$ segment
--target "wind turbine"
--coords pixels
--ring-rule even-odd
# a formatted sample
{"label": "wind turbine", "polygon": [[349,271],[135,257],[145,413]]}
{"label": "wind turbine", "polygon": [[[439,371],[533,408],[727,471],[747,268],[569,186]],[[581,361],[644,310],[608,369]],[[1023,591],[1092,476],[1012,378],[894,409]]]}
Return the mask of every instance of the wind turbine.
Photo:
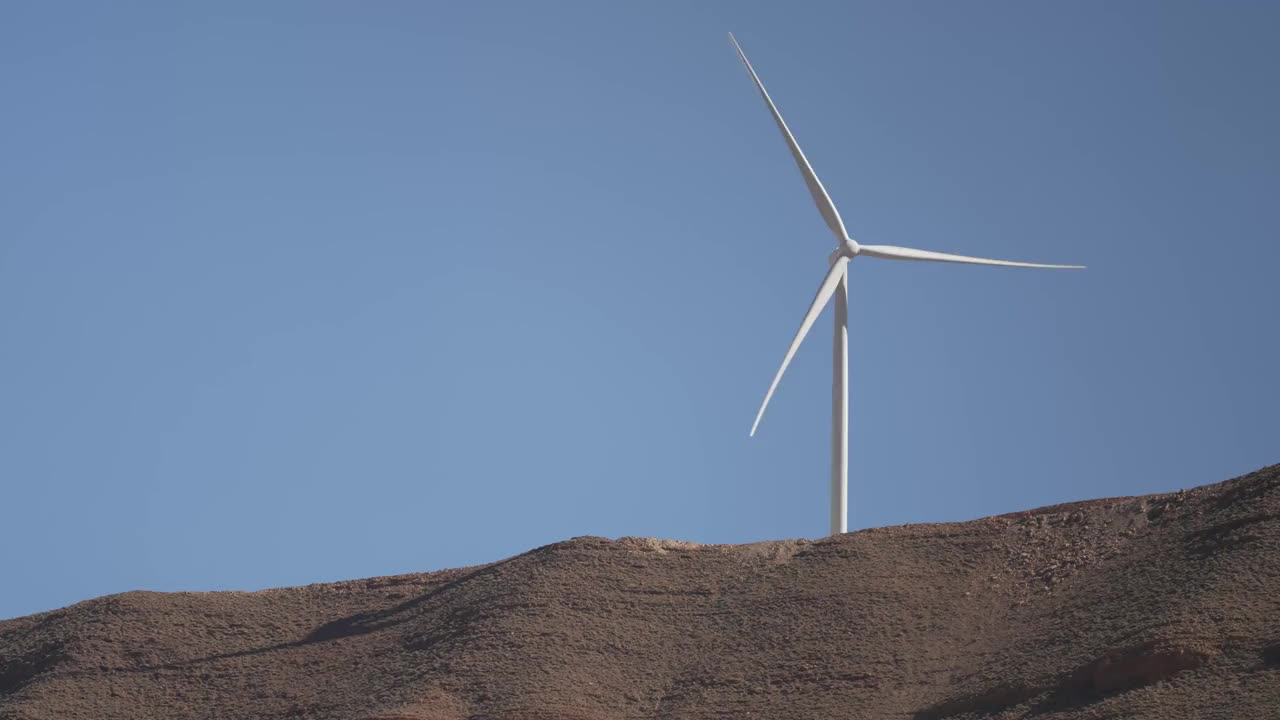
{"label": "wind turbine", "polygon": [[837,248],[830,256],[828,270],[766,393],[750,432],[753,437],[775,389],[797,350],[825,305],[835,296],[832,405],[832,468],[830,526],[832,535],[847,532],[848,417],[848,322],[848,264],[859,256],[897,260],[929,261],[1034,268],[1079,269],[1085,266],[1042,264],[989,259],[895,246],[860,244],[850,237],[838,211],[798,144],[734,36],[730,33],[730,39],[766,104],[784,138],[820,213],[837,241]]}

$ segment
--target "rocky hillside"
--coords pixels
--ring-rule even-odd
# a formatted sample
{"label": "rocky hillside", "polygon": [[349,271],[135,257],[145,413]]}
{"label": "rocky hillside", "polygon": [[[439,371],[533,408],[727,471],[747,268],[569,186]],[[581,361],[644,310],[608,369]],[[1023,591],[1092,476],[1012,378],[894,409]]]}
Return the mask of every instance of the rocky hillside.
{"label": "rocky hillside", "polygon": [[1174,494],[1081,502],[968,522],[874,529],[813,542],[792,540],[737,546],[707,546],[651,539],[576,538],[485,566],[250,593],[129,593],[92,600],[59,610],[0,622],[0,717],[6,720],[328,718],[387,720],[701,718],[1151,718],[1280,718],[1280,465],[1247,476]]}

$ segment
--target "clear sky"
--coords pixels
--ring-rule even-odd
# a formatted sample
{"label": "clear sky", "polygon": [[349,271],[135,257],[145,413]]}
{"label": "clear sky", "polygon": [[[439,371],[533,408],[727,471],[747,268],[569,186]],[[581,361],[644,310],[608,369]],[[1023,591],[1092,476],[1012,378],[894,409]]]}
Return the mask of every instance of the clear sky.
{"label": "clear sky", "polygon": [[830,311],[824,314],[784,380],[755,439],[747,434],[755,409],[824,271],[833,242],[725,33],[735,31],[859,241],[1090,267],[1076,273],[858,260],[851,266],[851,527],[961,520],[1078,499],[1168,491],[1213,482],[1280,460],[1276,266],[1280,215],[1280,8],[1277,4],[1160,2],[980,3],[8,3],[0,28],[0,618],[127,590],[251,589],[484,563],[579,534],[657,536],[720,544],[825,534],[828,514]]}

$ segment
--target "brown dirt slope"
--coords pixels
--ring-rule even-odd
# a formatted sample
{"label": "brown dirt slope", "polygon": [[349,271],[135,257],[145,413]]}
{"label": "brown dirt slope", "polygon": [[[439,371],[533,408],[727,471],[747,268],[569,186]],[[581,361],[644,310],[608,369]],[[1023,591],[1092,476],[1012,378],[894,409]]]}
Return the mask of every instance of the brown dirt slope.
{"label": "brown dirt slope", "polygon": [[578,538],[480,567],[249,593],[130,593],[91,600],[61,610],[0,622],[0,716],[3,720],[321,718],[372,720],[707,718],[1160,718],[1280,718],[1280,468],[1279,464],[1240,478],[1175,494],[1081,502],[963,523],[890,527],[819,540],[716,547],[647,539]]}

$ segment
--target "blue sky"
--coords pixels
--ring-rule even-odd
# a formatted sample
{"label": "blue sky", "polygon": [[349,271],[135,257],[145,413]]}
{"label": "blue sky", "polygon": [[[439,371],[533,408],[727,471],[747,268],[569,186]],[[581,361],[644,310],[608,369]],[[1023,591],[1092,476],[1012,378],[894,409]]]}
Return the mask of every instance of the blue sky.
{"label": "blue sky", "polygon": [[484,563],[576,535],[643,535],[725,544],[826,533],[831,322],[825,313],[784,380],[756,439],[746,435],[758,403],[824,270],[833,243],[725,34],[737,33],[859,241],[1090,267],[1073,273],[859,260],[851,266],[851,527],[967,519],[1070,500],[1168,491],[1224,479],[1279,460],[1275,267],[1280,263],[1280,94],[1276,4],[1134,3],[582,3],[250,3],[8,4],[0,33],[0,618],[126,590],[251,589]]}

